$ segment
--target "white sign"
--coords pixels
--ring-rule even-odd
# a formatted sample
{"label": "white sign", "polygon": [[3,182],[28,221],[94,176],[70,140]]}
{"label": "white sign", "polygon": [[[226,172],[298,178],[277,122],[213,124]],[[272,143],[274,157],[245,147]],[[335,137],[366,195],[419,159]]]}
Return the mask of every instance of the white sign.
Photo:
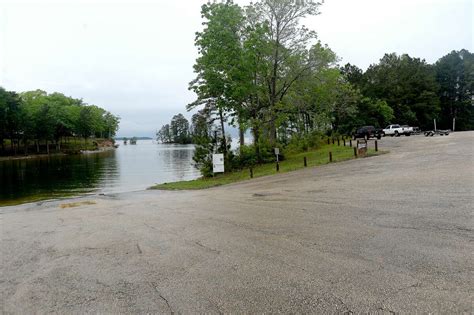
{"label": "white sign", "polygon": [[213,154],[212,158],[213,162],[213,172],[216,173],[223,173],[224,171],[224,155],[222,154]]}
{"label": "white sign", "polygon": [[367,148],[367,142],[361,142],[359,143],[358,144],[358,149]]}
{"label": "white sign", "polygon": [[275,155],[279,155],[279,148],[274,148]]}

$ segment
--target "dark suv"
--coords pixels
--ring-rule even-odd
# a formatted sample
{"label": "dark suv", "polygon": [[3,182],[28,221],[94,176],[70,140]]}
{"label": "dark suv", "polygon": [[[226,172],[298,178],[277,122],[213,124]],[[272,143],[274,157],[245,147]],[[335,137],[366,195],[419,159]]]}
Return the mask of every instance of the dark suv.
{"label": "dark suv", "polygon": [[362,138],[367,139],[376,137],[377,139],[381,139],[383,133],[382,129],[378,129],[373,126],[365,126],[358,128],[353,134],[353,139]]}

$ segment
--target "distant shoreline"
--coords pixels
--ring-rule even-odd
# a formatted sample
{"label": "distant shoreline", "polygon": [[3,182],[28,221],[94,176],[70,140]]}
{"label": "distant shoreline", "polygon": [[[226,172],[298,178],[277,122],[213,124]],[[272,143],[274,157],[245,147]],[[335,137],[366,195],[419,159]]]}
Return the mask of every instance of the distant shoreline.
{"label": "distant shoreline", "polygon": [[133,138],[135,138],[137,140],[154,140],[154,138],[148,137],[117,137],[113,139],[117,141],[122,141],[126,139],[129,140]]}

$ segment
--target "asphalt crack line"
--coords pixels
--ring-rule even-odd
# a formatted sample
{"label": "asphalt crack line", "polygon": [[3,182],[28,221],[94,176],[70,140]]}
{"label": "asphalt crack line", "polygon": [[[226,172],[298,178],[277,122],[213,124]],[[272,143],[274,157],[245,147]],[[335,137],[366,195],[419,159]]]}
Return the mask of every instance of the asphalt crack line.
{"label": "asphalt crack line", "polygon": [[154,290],[155,290],[158,295],[166,304],[171,314],[174,314],[174,312],[171,306],[168,301],[159,291],[157,287],[156,283],[152,282],[150,282],[150,284]]}

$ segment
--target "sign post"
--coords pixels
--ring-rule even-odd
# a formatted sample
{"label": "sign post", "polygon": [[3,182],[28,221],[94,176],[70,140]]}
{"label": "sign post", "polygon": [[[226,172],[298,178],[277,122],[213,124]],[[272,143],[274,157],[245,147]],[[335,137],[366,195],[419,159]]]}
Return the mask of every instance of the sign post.
{"label": "sign post", "polygon": [[224,171],[224,155],[222,154],[214,154],[212,155],[213,167],[213,173],[223,173]]}
{"label": "sign post", "polygon": [[274,152],[276,156],[276,160],[278,164],[279,161],[279,148],[274,148]]}
{"label": "sign post", "polygon": [[366,140],[362,140],[357,142],[357,155],[363,157],[367,155],[367,142]]}

